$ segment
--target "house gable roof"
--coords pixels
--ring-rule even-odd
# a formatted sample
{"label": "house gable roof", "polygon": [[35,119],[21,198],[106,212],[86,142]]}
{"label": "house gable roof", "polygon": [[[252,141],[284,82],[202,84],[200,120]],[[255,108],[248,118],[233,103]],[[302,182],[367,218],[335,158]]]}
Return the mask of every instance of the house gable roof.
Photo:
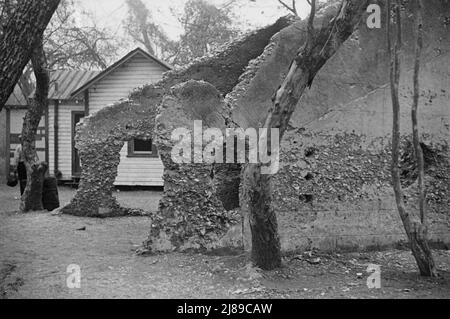
{"label": "house gable roof", "polygon": [[15,107],[26,106],[28,105],[28,101],[26,96],[19,83],[17,83],[14,88],[13,92],[12,93],[5,104],[5,106],[13,106]]}
{"label": "house gable roof", "polygon": [[131,59],[137,55],[142,55],[148,59],[156,62],[168,70],[171,70],[173,67],[169,64],[159,59],[153,55],[145,51],[140,48],[136,48],[136,49],[130,52],[125,56],[121,59],[106,69],[77,89],[71,93],[71,97],[75,96],[84,91],[108,75]]}

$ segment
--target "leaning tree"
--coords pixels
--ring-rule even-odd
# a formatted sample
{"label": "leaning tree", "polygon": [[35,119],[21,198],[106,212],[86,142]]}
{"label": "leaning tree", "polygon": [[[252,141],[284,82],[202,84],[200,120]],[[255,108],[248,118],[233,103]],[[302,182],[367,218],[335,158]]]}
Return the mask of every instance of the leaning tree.
{"label": "leaning tree", "polygon": [[[263,126],[269,130],[273,128],[279,129],[279,136],[281,140],[288,127],[289,122],[301,97],[307,88],[311,86],[317,74],[325,64],[337,51],[344,42],[353,34],[369,4],[369,0],[343,0],[335,16],[323,24],[320,30],[314,29],[314,21],[316,10],[316,0],[311,0],[311,11],[308,23],[308,36],[306,41],[291,64],[288,73],[273,99],[273,105]],[[260,164],[250,164],[245,168],[244,177],[247,191],[249,210],[249,218],[252,237],[252,259],[255,265],[263,269],[270,270],[281,266],[281,253],[276,214],[272,201],[271,179],[273,175],[263,173],[264,166]],[[271,135],[261,137],[260,145],[266,147],[271,144]]]}
{"label": "leaning tree", "polygon": [[41,37],[52,16],[59,4],[61,0],[44,0],[38,1],[18,0],[13,2],[14,6],[11,10],[10,8],[11,1],[0,1],[0,15],[4,16],[6,9],[12,12],[1,26],[0,31],[0,111],[13,91],[16,84],[22,74],[24,68],[29,61],[36,43]]}
{"label": "leaning tree", "polygon": [[44,175],[48,169],[47,164],[39,162],[34,144],[38,127],[45,110],[48,108],[49,76],[49,72],[47,66],[47,62],[43,45],[43,36],[35,43],[31,59],[34,73],[36,80],[36,89],[34,97],[30,99],[30,103],[24,119],[22,133],[22,147],[25,158],[25,164],[27,172],[27,184],[21,200],[20,210],[23,212],[34,211],[38,211],[43,209],[42,198],[42,192],[44,179]]}

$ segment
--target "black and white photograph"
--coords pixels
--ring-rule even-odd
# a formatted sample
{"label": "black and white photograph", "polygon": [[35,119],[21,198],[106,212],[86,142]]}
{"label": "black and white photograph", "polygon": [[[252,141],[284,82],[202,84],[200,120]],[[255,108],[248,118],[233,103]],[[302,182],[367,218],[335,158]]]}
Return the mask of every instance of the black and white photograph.
{"label": "black and white photograph", "polygon": [[0,0],[0,299],[161,300],[149,306],[176,317],[213,318],[270,318],[307,300],[335,300],[450,299],[450,0]]}

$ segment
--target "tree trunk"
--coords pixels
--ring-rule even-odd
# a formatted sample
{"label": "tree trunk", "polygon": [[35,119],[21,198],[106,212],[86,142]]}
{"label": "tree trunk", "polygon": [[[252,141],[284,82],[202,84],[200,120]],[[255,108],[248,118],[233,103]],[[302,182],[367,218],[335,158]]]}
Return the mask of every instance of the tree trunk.
{"label": "tree trunk", "polygon": [[416,15],[417,33],[417,37],[414,70],[414,76],[413,80],[414,84],[413,103],[411,113],[413,133],[413,142],[418,169],[419,202],[419,206],[421,219],[421,223],[426,226],[425,188],[424,181],[424,159],[423,150],[420,143],[420,137],[418,125],[418,112],[420,92],[419,73],[420,75],[420,63],[423,46],[423,35],[422,0],[417,0],[417,4],[418,6]]}
{"label": "tree trunk", "polygon": [[[402,43],[401,30],[401,19],[400,4],[397,0],[395,7],[395,13],[397,29],[397,40],[392,49],[391,26],[391,1],[388,0],[387,12],[388,22],[387,33],[388,49],[391,54],[390,77],[391,91],[391,95],[393,107],[393,128],[392,151],[392,178],[397,207],[410,243],[411,249],[422,276],[435,277],[437,273],[431,249],[428,244],[427,226],[418,221],[410,214],[406,210],[404,202],[404,196],[401,184],[399,164],[400,150],[400,106],[399,97],[400,63],[399,52]],[[421,153],[417,148],[418,142],[417,117],[417,111],[419,95],[419,86],[418,81],[422,33],[422,29],[421,22],[419,22],[418,39],[417,43],[414,78],[415,86],[414,84],[413,120],[413,127],[415,136],[416,156],[420,157]],[[421,198],[423,195],[423,184],[419,180],[419,188],[421,188]],[[420,21],[420,14],[421,6],[419,6],[418,16]],[[423,199],[420,198],[421,209],[422,210]],[[423,182],[423,164],[421,181]],[[422,218],[424,217],[423,210],[422,212]]]}
{"label": "tree trunk", "polygon": [[[368,5],[369,0],[343,0],[336,16],[327,23],[316,33],[312,27],[315,11],[315,1],[311,1],[312,7],[309,23],[307,43],[300,50],[297,56],[292,63],[287,76],[274,97],[274,105],[268,116],[264,128],[276,128],[280,129],[280,139],[282,139],[292,115],[300,99],[307,87],[311,86],[316,75],[325,64],[336,52],[339,48],[353,33]],[[271,203],[271,194],[270,177],[261,173],[262,166],[258,164],[251,164],[246,167],[244,178],[247,184],[245,188],[249,198],[249,217],[252,236],[252,260],[259,267],[263,269],[273,269],[281,265],[281,257],[276,215]],[[267,143],[271,143],[269,134],[267,138]],[[265,141],[262,145],[267,145]]]}
{"label": "tree trunk", "polygon": [[251,257],[254,264],[264,270],[271,270],[281,266],[281,247],[278,232],[278,226],[276,214],[272,202],[272,193],[270,180],[271,176],[262,174],[260,165],[249,165],[246,170],[244,178],[246,182],[249,210],[249,220],[252,237],[252,250]]}
{"label": "tree trunk", "polygon": [[23,194],[20,208],[23,212],[43,210],[42,199],[42,190],[44,177],[48,167],[46,163],[38,163],[35,145],[35,138],[38,127],[45,110],[48,106],[49,77],[45,55],[43,47],[42,36],[34,48],[32,58],[31,57],[34,72],[36,79],[36,92],[34,98],[30,100],[30,105],[24,119],[22,134],[22,148],[25,158],[25,164],[27,171],[27,185]]}
{"label": "tree trunk", "polygon": [[149,37],[147,31],[147,29],[144,23],[142,26],[141,24],[141,30],[143,38],[143,41],[146,48],[149,54],[155,55],[154,49],[153,48]]}
{"label": "tree trunk", "polygon": [[43,0],[37,1],[19,0],[16,7],[4,28],[3,33],[0,37],[0,112],[13,91],[14,87],[22,74],[24,68],[30,59],[32,54],[33,48],[37,39],[41,38],[44,31],[58,5],[61,0]]}

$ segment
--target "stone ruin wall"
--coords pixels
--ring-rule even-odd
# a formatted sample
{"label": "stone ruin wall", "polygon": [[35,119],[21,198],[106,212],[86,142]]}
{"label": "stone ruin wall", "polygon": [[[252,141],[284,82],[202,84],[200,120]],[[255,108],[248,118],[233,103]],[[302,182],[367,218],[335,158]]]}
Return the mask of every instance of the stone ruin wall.
{"label": "stone ruin wall", "polygon": [[[348,104],[339,105],[318,120],[307,123],[296,123],[283,141],[282,168],[274,183],[290,186],[277,188],[276,200],[281,209],[280,213],[281,227],[289,227],[285,233],[284,248],[290,250],[316,248],[334,250],[338,248],[351,250],[370,247],[377,248],[404,243],[406,239],[401,221],[397,212],[391,184],[390,166],[391,150],[392,110],[389,87],[385,85]],[[442,69],[442,58],[423,64],[421,76],[422,84],[419,122],[424,144],[427,165],[426,174],[431,238],[436,245],[447,246],[450,242],[450,213],[449,188],[450,156],[448,145],[450,138],[449,123],[450,111],[448,104],[449,69]],[[408,209],[414,213],[418,213],[417,198],[415,191],[417,174],[412,163],[413,152],[410,144],[412,131],[410,110],[411,100],[412,72],[405,70],[401,87],[401,103],[402,107],[401,122],[403,140],[402,161],[402,175]]]}
{"label": "stone ruin wall", "polygon": [[[385,46],[385,30],[369,30],[362,24],[359,30],[324,67],[317,77],[311,89],[301,100],[291,121],[291,127],[281,145],[281,171],[274,178],[274,204],[277,209],[283,250],[290,251],[318,248],[326,250],[376,248],[400,244],[405,241],[404,231],[396,210],[390,179],[390,139],[392,128],[392,112],[388,82],[388,64]],[[428,198],[430,207],[430,232],[434,244],[447,247],[450,243],[449,180],[449,82],[450,74],[448,67],[450,41],[446,16],[450,16],[449,5],[440,0],[434,0],[426,10],[425,18],[429,23],[426,27],[427,40],[421,76],[422,89],[420,125],[431,161],[427,171]],[[236,101],[237,109],[233,114],[235,121],[244,126],[258,125],[264,121],[265,112],[271,105],[270,99],[255,101],[266,91],[274,92],[279,84],[266,81],[268,74],[273,74],[272,63],[269,57],[261,66],[242,92],[246,92]],[[412,20],[404,20],[405,40],[404,69],[402,73],[402,131],[404,142],[403,158],[411,159],[411,149],[406,147],[411,139],[410,115],[412,76],[411,72],[414,43]],[[417,212],[414,179],[405,178],[404,183],[410,211]],[[245,230],[246,245],[250,245],[248,225]],[[405,159],[405,174],[411,174],[408,163]],[[245,193],[241,202],[245,209]],[[288,38],[288,28],[282,32]],[[291,41],[285,39],[286,48]]]}
{"label": "stone ruin wall", "polygon": [[157,147],[164,165],[164,194],[160,202],[159,211],[154,217],[150,234],[142,252],[171,251],[175,248],[180,250],[195,249],[211,249],[226,246],[240,245],[239,236],[236,243],[229,242],[224,243],[224,239],[230,228],[240,224],[239,213],[225,210],[223,205],[215,193],[213,180],[211,176],[213,171],[213,164],[182,164],[174,162],[172,156],[172,149],[176,143],[171,138],[172,133],[175,129],[184,128],[191,132],[191,150],[194,146],[193,138],[194,120],[202,120],[203,130],[210,128],[218,128],[224,133],[226,126],[226,121],[229,117],[229,110],[220,92],[208,82],[191,80],[173,87],[164,97],[158,111],[155,131]]}
{"label": "stone ruin wall", "polygon": [[82,171],[78,190],[69,204],[61,209],[62,213],[78,216],[93,217],[109,217],[138,214],[142,214],[143,212],[121,207],[113,195],[114,185],[117,175],[117,170],[120,163],[120,152],[126,142],[133,138],[151,139],[153,134],[156,111],[154,105],[158,103],[163,90],[156,87],[144,97],[107,107],[101,110],[94,115],[86,118],[82,125],[77,126],[76,144],[81,160]]}
{"label": "stone ruin wall", "polygon": [[[90,217],[110,217],[144,213],[139,211],[127,209],[120,206],[112,194],[120,160],[120,152],[125,142],[133,138],[153,138],[157,106],[161,104],[165,95],[169,98],[174,96],[174,92],[171,88],[180,83],[192,80],[206,80],[215,87],[217,98],[230,92],[238,82],[241,74],[250,61],[262,53],[273,35],[293,22],[288,18],[281,18],[275,24],[251,33],[232,43],[210,56],[199,59],[184,68],[166,73],[162,81],[154,85],[145,86],[132,93],[128,101],[107,107],[85,119],[82,125],[77,127],[76,145],[79,151],[82,165],[82,173],[78,191],[70,203],[62,209],[62,213]],[[215,193],[215,188],[227,182],[212,184],[206,180],[212,175],[212,167],[179,167],[174,171],[169,156],[165,149],[161,131],[157,130],[157,142],[165,167],[164,177],[166,190],[160,204],[159,212],[153,215],[154,223],[151,234],[158,233],[156,241],[150,238],[146,242],[146,248],[161,249],[168,243],[178,248],[183,245],[181,238],[192,238],[192,242],[204,244],[209,233],[229,227],[233,220],[226,216],[226,212]],[[180,218],[185,222],[168,224],[169,216],[178,212],[183,205],[193,209],[195,214],[186,213]],[[159,235],[168,227],[173,230],[168,241]],[[197,100],[189,100],[192,106],[199,104],[205,95],[200,95]],[[206,227],[197,227],[194,232],[193,226],[197,226],[207,218]],[[185,119],[191,121],[196,120],[195,113]],[[224,128],[228,116],[222,116]],[[214,219],[214,223],[207,227],[208,221]],[[210,194],[205,197],[205,186]],[[167,104],[162,103],[161,110]],[[188,226],[186,219],[192,224]],[[237,188],[233,193],[238,194]],[[235,202],[230,204],[237,206]],[[230,182],[236,184],[235,180]]]}
{"label": "stone ruin wall", "polygon": [[[390,185],[389,166],[390,113],[389,92],[386,86],[387,65],[383,31],[367,30],[363,25],[318,75],[310,92],[302,98],[282,145],[282,169],[274,179],[276,208],[277,206],[283,250],[318,249],[354,249],[376,247],[395,244],[405,239],[394,204]],[[276,35],[266,48],[262,56],[250,62],[242,75],[242,69],[236,70],[234,82],[221,82],[216,73],[209,82],[223,95],[227,94],[225,104],[234,111],[228,125],[245,127],[256,126],[263,121],[271,102],[271,98],[303,40],[298,35],[304,28],[304,23],[298,22]],[[438,107],[430,109],[430,116],[421,119],[425,135],[433,136],[431,144],[441,160],[428,171],[428,183],[438,187],[432,189],[432,235],[435,242],[448,243],[449,238],[440,234],[448,234],[448,165],[448,106],[448,91],[435,85],[448,83],[448,72],[435,76],[440,61],[435,59],[424,63],[431,73],[426,76],[423,95]],[[167,228],[166,218],[157,218],[145,247],[147,251],[182,247],[185,243],[170,230],[177,229],[193,235],[185,248],[208,246],[203,239],[225,233],[225,228],[220,227],[210,232],[204,228],[186,229],[185,224],[176,222]],[[227,199],[227,188],[236,191],[238,167],[219,166],[214,168],[216,178],[212,182],[216,192],[212,197],[220,195],[223,203],[229,202],[229,208],[236,206],[236,193]],[[162,217],[177,211],[167,209],[167,204],[178,206],[180,201],[170,202],[181,188],[165,173],[166,188],[176,190],[172,194],[166,191],[157,216]],[[206,78],[194,75],[193,66],[189,66],[181,72],[170,72],[163,81],[163,89],[193,78],[199,80]],[[431,52],[437,52],[445,58],[449,55],[445,50],[448,36],[444,28],[442,33],[435,31],[427,47]],[[440,31],[449,7],[440,8],[441,0],[434,0],[426,14],[435,18],[433,27]],[[214,197],[209,203],[220,216],[226,216],[224,225],[231,225],[237,222],[238,216],[226,212]],[[235,224],[228,236],[228,243],[238,244],[242,231],[248,240],[248,231]],[[164,100],[163,106],[183,104],[182,99],[172,92]],[[131,95],[131,100],[144,96],[154,88],[150,85]],[[405,64],[410,63],[411,39],[407,38]],[[407,111],[404,115],[404,137],[409,136]],[[404,84],[403,91],[405,98],[403,105],[409,105],[408,85]],[[235,176],[226,182],[233,186],[222,187],[226,176],[230,176],[229,169]],[[206,181],[206,171],[199,170],[199,181]],[[415,186],[411,182],[406,193],[412,195]],[[245,197],[241,197],[242,208],[245,213]],[[197,68],[198,74],[209,67]],[[374,111],[382,103],[383,111]],[[406,21],[405,30],[413,27]],[[218,64],[222,71],[226,69],[223,64]],[[171,163],[163,159],[168,168]],[[198,187],[200,193],[206,189]]]}

